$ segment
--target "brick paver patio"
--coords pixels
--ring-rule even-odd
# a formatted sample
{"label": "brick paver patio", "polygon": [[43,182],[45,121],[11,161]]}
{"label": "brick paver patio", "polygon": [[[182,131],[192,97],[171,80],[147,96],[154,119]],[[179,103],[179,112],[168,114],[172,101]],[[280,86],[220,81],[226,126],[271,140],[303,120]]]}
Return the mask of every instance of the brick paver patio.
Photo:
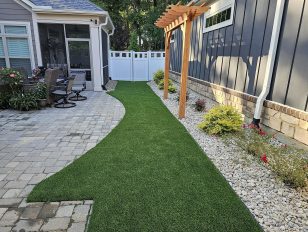
{"label": "brick paver patio", "polygon": [[0,111],[0,231],[50,231],[54,230],[69,231],[84,231],[92,203],[91,201],[79,202],[69,202],[26,204],[25,199],[37,183],[57,172],[92,148],[108,134],[119,122],[125,114],[125,109],[121,103],[104,92],[85,92],[89,100],[78,102],[76,108],[64,109],[48,108],[44,110],[30,112]]}

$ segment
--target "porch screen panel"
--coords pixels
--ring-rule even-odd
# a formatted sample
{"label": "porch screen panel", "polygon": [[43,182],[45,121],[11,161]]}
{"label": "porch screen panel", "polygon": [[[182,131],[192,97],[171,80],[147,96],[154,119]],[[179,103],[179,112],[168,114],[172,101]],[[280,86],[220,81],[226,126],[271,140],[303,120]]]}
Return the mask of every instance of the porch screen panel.
{"label": "porch screen panel", "polygon": [[69,46],[70,64],[71,68],[74,69],[90,69],[91,67],[90,63],[90,59],[89,42],[87,41],[69,41],[68,46]]}

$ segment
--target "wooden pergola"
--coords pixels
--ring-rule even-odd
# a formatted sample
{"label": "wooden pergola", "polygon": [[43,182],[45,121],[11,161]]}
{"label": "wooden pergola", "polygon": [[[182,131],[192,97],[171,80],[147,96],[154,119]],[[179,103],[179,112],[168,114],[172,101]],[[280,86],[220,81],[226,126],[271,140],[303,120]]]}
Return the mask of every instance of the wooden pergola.
{"label": "wooden pergola", "polygon": [[190,44],[191,33],[192,23],[194,19],[208,11],[209,7],[204,4],[199,6],[195,5],[193,1],[186,5],[180,5],[180,2],[176,5],[170,5],[166,10],[155,23],[156,26],[164,29],[165,33],[165,65],[164,88],[164,99],[168,98],[169,67],[170,59],[170,42],[173,31],[181,26],[183,33],[183,42],[182,63],[180,92],[179,111],[179,118],[181,119],[185,117],[186,102],[187,88],[188,68],[189,64]]}

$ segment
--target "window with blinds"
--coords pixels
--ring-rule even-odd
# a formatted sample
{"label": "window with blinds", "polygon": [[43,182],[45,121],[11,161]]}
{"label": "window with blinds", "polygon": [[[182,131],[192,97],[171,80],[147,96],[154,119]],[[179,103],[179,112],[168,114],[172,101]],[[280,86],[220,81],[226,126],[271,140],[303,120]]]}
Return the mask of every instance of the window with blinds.
{"label": "window with blinds", "polygon": [[12,24],[8,25],[0,22],[0,68],[3,67],[20,68],[24,68],[30,76],[32,72],[31,54],[29,45],[30,35],[29,29],[27,25],[14,25]]}

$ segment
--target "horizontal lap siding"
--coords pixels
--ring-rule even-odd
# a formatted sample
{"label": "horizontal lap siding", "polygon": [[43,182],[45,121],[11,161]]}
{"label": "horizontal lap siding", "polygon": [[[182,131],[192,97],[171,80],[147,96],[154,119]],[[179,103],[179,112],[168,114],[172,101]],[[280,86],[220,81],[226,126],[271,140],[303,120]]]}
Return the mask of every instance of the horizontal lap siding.
{"label": "horizontal lap siding", "polygon": [[31,24],[31,28],[32,40],[34,48],[33,48],[35,60],[35,64],[37,64],[36,51],[34,44],[35,46],[35,41],[33,29],[32,18],[32,13],[24,8],[13,0],[0,0],[0,21],[13,21],[30,22]]}

